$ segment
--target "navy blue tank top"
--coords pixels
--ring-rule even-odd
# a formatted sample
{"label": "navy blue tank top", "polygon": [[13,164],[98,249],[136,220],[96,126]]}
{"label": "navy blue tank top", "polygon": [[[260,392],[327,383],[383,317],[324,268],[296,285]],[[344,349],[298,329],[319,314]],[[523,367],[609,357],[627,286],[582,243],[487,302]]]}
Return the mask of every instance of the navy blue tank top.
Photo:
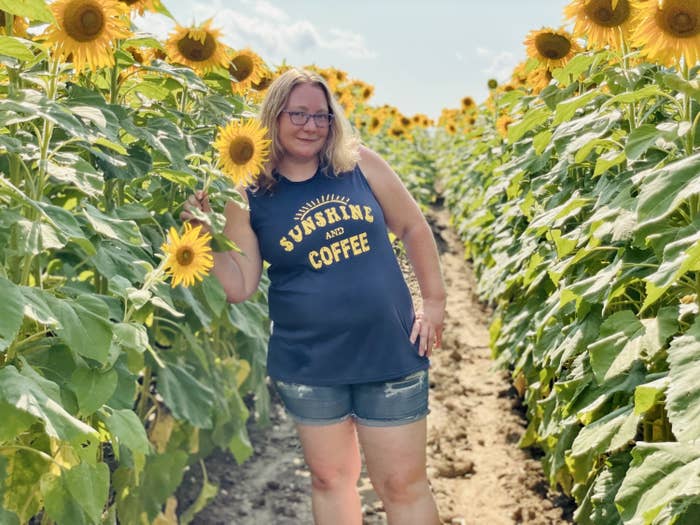
{"label": "navy blue tank top", "polygon": [[262,258],[269,263],[269,313],[273,324],[268,353],[268,373],[273,379],[311,385],[338,385],[389,380],[428,368],[429,359],[418,355],[418,343],[408,341],[415,316],[411,297],[389,240],[383,212],[360,168],[356,166],[353,170],[336,176],[320,168],[311,179],[295,183],[281,176],[273,190],[248,191],[251,225],[258,238]]}

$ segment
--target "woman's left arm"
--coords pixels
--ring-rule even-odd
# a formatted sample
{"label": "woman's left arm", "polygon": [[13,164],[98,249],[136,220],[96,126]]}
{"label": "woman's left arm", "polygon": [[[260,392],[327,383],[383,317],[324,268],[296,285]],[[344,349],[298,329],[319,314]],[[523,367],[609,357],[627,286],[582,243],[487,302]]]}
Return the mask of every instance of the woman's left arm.
{"label": "woman's left arm", "polygon": [[416,320],[412,329],[411,338],[412,343],[420,335],[419,354],[430,356],[433,347],[440,347],[445,313],[446,296],[436,244],[430,228],[418,205],[393,169],[375,152],[365,147],[361,147],[359,165],[382,209],[388,227],[403,243],[419,285],[423,304],[416,315]]}

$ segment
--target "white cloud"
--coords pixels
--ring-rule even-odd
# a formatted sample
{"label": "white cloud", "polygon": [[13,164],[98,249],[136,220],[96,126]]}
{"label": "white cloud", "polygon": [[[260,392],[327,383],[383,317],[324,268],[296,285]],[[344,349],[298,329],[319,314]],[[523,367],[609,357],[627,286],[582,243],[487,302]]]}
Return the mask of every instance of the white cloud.
{"label": "white cloud", "polygon": [[[338,28],[331,28],[321,31],[309,20],[293,17],[283,10],[267,0],[239,0],[240,10],[224,7],[217,1],[206,4],[199,2],[192,5],[190,11],[195,19],[179,22],[183,24],[200,23],[208,18],[213,17],[212,27],[222,30],[224,42],[235,48],[249,47],[258,53],[268,62],[274,64],[286,59],[291,62],[302,54],[305,60],[313,60],[315,50],[332,50],[351,58],[368,59],[376,57],[376,53],[368,48],[363,35]],[[172,27],[172,22],[158,15],[148,15],[135,21],[137,26],[161,38],[165,37]]]}
{"label": "white cloud", "polygon": [[510,77],[514,68],[519,61],[515,54],[509,51],[503,51],[497,52],[484,48],[478,47],[475,54],[488,63],[486,67],[481,70],[488,78],[494,78],[501,82],[508,80]]}

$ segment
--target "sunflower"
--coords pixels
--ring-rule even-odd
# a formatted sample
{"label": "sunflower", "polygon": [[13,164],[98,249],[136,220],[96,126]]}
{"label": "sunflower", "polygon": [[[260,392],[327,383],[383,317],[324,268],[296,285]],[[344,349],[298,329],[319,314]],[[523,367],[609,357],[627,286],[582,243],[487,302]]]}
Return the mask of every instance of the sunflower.
{"label": "sunflower", "polygon": [[93,70],[105,66],[114,65],[114,46],[117,39],[127,38],[131,33],[128,26],[128,7],[116,0],[57,0],[49,5],[56,20],[56,25],[50,24],[44,32],[44,38],[54,46],[56,55],[64,59],[70,58],[77,73],[87,65]]}
{"label": "sunflower", "polygon": [[383,119],[376,115],[373,115],[370,119],[368,126],[369,132],[374,135],[378,133],[381,129],[383,124]]}
{"label": "sunflower", "polygon": [[475,102],[473,98],[469,96],[466,96],[461,99],[461,108],[464,110],[469,110],[475,107]]}
{"label": "sunflower", "polygon": [[510,115],[504,114],[499,117],[496,122],[496,129],[502,138],[507,138],[507,133],[508,127],[515,121]]}
{"label": "sunflower", "polygon": [[219,162],[224,172],[237,184],[244,184],[260,173],[267,158],[269,151],[270,140],[265,138],[268,129],[261,126],[257,120],[250,119],[246,122],[232,121],[225,127],[220,127],[218,136],[214,144],[219,153]]}
{"label": "sunflower", "polygon": [[139,15],[143,15],[145,11],[157,12],[157,8],[161,5],[160,0],[119,0],[120,2],[125,4],[129,7],[132,12],[137,12]]}
{"label": "sunflower", "polygon": [[533,70],[528,74],[526,82],[528,87],[530,88],[533,94],[537,94],[547,87],[552,79],[553,78],[551,72],[545,67],[539,66]]}
{"label": "sunflower", "polygon": [[221,35],[221,30],[211,28],[211,18],[199,26],[185,27],[177,25],[165,43],[167,53],[171,61],[188,66],[200,74],[203,74],[218,66],[225,66],[227,60],[226,53],[226,46],[220,41]]}
{"label": "sunflower", "polygon": [[641,53],[650,60],[667,66],[671,66],[679,62],[682,56],[687,67],[695,66],[700,58],[700,0],[666,0],[662,2],[655,0],[631,0],[634,7],[638,9],[635,19],[635,28],[631,38],[632,44],[637,47],[641,48]]}
{"label": "sunflower", "polygon": [[249,88],[261,81],[265,72],[265,67],[261,57],[250,49],[247,48],[233,53],[228,68],[229,73],[235,80],[230,84],[234,93],[242,94]]}
{"label": "sunflower", "polygon": [[588,47],[602,48],[608,45],[614,49],[620,49],[621,45],[620,38],[620,32],[627,43],[631,34],[633,10],[629,0],[574,0],[564,9],[564,17],[575,20],[573,32],[575,36],[586,39]]}
{"label": "sunflower", "polygon": [[580,46],[575,42],[570,34],[564,30],[557,30],[550,28],[543,28],[539,30],[534,30],[528,33],[524,43],[527,48],[527,52],[528,56],[535,58],[549,70],[563,66],[580,50]]}
{"label": "sunflower", "polygon": [[[16,15],[13,17],[12,30],[12,36],[27,37],[27,33],[26,30],[28,26],[26,20],[22,17]],[[0,35],[6,35],[6,27],[8,15],[4,10],[0,10]]]}
{"label": "sunflower", "polygon": [[200,235],[202,225],[194,227],[188,221],[184,227],[184,232],[181,238],[174,227],[170,227],[169,242],[163,244],[161,249],[168,255],[164,266],[166,273],[172,276],[171,286],[174,287],[181,283],[187,287],[194,285],[197,280],[201,281],[213,266],[213,258],[211,254],[211,248],[208,244],[212,236],[208,233]]}

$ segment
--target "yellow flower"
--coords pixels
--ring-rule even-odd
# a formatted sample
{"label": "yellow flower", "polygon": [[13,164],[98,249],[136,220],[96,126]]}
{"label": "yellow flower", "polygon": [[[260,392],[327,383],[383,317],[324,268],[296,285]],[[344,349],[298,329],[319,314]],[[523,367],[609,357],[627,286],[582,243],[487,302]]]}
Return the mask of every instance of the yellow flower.
{"label": "yellow flower", "polygon": [[508,128],[515,120],[510,116],[505,114],[499,117],[496,122],[496,128],[499,134],[502,138],[507,138],[507,132]]}
{"label": "yellow flower", "polygon": [[671,66],[678,63],[682,56],[688,68],[695,66],[700,58],[700,0],[664,0],[663,2],[655,0],[631,0],[633,4],[638,10],[635,19],[636,24],[631,39],[633,45],[640,48],[642,54],[650,60],[667,66]]}
{"label": "yellow flower", "polygon": [[219,163],[222,169],[237,185],[247,182],[260,173],[268,157],[270,141],[265,138],[267,131],[257,120],[251,119],[246,122],[232,121],[225,127],[220,127],[218,136],[214,144],[219,153]]}
{"label": "yellow flower", "polygon": [[211,248],[208,244],[212,237],[208,232],[200,236],[201,226],[192,227],[190,223],[185,223],[184,232],[181,238],[174,227],[170,227],[169,242],[163,244],[161,249],[167,254],[167,259],[164,267],[167,274],[172,276],[171,286],[174,287],[181,283],[185,286],[194,285],[197,280],[201,281],[213,266],[213,258],[211,254]]}
{"label": "yellow flower", "polygon": [[132,11],[136,12],[140,15],[143,15],[145,11],[157,12],[157,7],[160,6],[160,0],[118,0],[127,5]]}
{"label": "yellow flower", "polygon": [[49,25],[44,34],[45,39],[54,46],[56,55],[63,59],[70,57],[76,71],[80,72],[87,64],[92,70],[114,64],[114,48],[116,40],[126,38],[131,35],[128,25],[128,8],[116,0],[57,0],[49,5],[56,20],[56,25]]}
{"label": "yellow flower", "polygon": [[[25,37],[26,39],[27,35],[26,30],[28,26],[26,20],[22,17],[15,15],[13,18],[12,28],[12,32],[13,36]],[[6,35],[6,30],[7,16],[6,11],[0,10],[0,35]]]}
{"label": "yellow flower", "polygon": [[198,27],[193,26],[188,28],[177,25],[165,43],[167,53],[171,61],[188,66],[200,74],[204,74],[218,66],[225,66],[227,60],[226,53],[226,47],[220,40],[222,31],[210,28],[211,18]]}
{"label": "yellow flower", "polygon": [[565,18],[576,20],[573,31],[575,36],[586,39],[588,47],[602,48],[608,45],[614,49],[621,49],[620,32],[626,43],[628,43],[632,28],[632,16],[634,11],[629,0],[574,0],[564,9]]}
{"label": "yellow flower", "polygon": [[528,33],[524,43],[527,48],[528,56],[536,58],[541,63],[549,70],[563,66],[569,60],[580,50],[580,46],[575,42],[570,34],[563,30],[557,30],[550,28],[544,28],[540,30],[534,30]]}
{"label": "yellow flower", "polygon": [[547,68],[540,66],[530,72],[527,76],[527,85],[531,90],[533,94],[537,94],[547,87],[552,79],[552,74]]}
{"label": "yellow flower", "polygon": [[475,102],[473,98],[469,96],[465,96],[465,97],[461,99],[461,106],[463,110],[467,110],[471,109],[475,106]]}
{"label": "yellow flower", "polygon": [[229,73],[235,80],[231,85],[233,92],[242,94],[249,88],[261,81],[265,72],[265,67],[261,57],[251,50],[247,48],[234,53],[231,59],[228,67]]}

